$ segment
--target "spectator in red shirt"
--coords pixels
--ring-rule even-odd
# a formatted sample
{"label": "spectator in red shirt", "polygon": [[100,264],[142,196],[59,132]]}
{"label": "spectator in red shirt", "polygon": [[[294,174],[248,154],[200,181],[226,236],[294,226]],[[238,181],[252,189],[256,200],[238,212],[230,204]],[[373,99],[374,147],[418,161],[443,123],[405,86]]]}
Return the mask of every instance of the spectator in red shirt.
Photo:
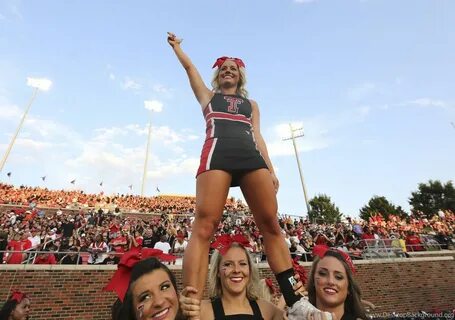
{"label": "spectator in red shirt", "polygon": [[32,235],[31,234],[30,232],[24,232],[21,236],[22,250],[25,251],[30,249],[31,247],[32,249],[32,242],[27,238]]}
{"label": "spectator in red shirt", "polygon": [[316,236],[314,238],[314,240],[313,240],[316,245],[328,245],[330,241],[326,235],[321,231],[323,230],[318,230],[318,232]]}
{"label": "spectator in red shirt", "polygon": [[53,253],[48,251],[45,251],[41,253],[35,258],[34,264],[57,264],[57,261],[54,254]]}
{"label": "spectator in red shirt", "polygon": [[121,253],[126,252],[125,247],[127,244],[127,239],[124,233],[122,232],[115,238],[111,240],[111,245],[114,249],[116,252]]}
{"label": "spectator in red shirt", "polygon": [[141,251],[142,247],[143,239],[141,235],[137,230],[135,233],[135,236],[129,235],[130,241],[130,251],[139,252]]}
{"label": "spectator in red shirt", "polygon": [[[22,251],[22,247],[23,245],[19,238],[21,238],[19,233],[16,233],[13,237],[13,239],[8,242],[8,244],[7,248],[12,251]],[[6,260],[7,265],[8,264],[21,264],[23,259],[23,254],[20,252],[14,252],[10,253]]]}
{"label": "spectator in red shirt", "polygon": [[368,246],[374,246],[375,242],[375,237],[370,227],[366,226],[363,229],[363,234],[362,232],[361,238],[363,241],[362,243],[363,247]]}
{"label": "spectator in red shirt", "polygon": [[410,231],[405,239],[407,247],[407,251],[423,251],[425,250],[423,246],[422,245],[421,239],[412,231]]}
{"label": "spectator in red shirt", "polygon": [[111,232],[112,237],[117,237],[117,233],[120,231],[121,227],[119,222],[117,218],[113,223],[112,222],[109,228],[110,234]]}

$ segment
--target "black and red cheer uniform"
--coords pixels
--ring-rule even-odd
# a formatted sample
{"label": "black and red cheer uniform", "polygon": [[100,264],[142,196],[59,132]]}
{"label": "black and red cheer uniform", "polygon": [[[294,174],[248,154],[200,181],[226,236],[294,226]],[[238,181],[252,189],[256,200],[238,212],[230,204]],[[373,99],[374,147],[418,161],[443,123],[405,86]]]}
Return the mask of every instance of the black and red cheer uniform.
{"label": "black and red cheer uniform", "polygon": [[224,95],[216,92],[215,94],[204,110],[203,113],[206,123],[206,139],[202,150],[200,164],[197,175],[209,170],[222,170],[228,172],[232,175],[232,181],[231,186],[238,186],[242,175],[249,171],[267,167],[266,163],[259,151],[254,137],[252,123],[252,107],[250,101],[246,98],[236,95]]}

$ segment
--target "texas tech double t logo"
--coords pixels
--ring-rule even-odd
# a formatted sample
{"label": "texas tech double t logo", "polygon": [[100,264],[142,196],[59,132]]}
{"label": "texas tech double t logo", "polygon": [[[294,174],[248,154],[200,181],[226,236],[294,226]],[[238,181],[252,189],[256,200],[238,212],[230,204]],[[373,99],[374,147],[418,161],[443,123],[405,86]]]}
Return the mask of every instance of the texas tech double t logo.
{"label": "texas tech double t logo", "polygon": [[229,104],[227,108],[227,110],[229,113],[233,113],[237,114],[239,110],[238,105],[242,103],[243,103],[243,99],[242,99],[235,97],[229,97],[225,96],[224,98]]}

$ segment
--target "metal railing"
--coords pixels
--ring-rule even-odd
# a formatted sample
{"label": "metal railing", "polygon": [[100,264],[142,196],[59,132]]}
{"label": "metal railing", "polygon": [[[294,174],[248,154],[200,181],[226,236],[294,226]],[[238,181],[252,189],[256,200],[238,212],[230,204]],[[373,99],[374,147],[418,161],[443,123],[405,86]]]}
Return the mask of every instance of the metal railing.
{"label": "metal railing", "polygon": [[[334,247],[343,251],[350,255],[352,259],[361,259],[365,260],[372,259],[384,259],[404,257],[408,257],[408,252],[442,251],[444,245],[438,243],[428,242],[420,244],[405,244],[405,251],[398,239],[370,239],[368,240],[357,240]],[[9,255],[15,253],[19,253],[23,254],[22,264],[34,264],[37,256],[41,254],[51,254],[58,255],[57,263],[61,264],[63,259],[70,255],[76,255],[76,265],[81,259],[83,264],[87,264],[88,257],[92,256],[92,261],[97,253],[107,257],[111,251],[106,251],[95,253],[91,251],[39,251],[41,250],[31,249],[21,251],[7,250],[0,251],[5,255]],[[311,262],[313,259],[311,252],[292,252],[291,255],[299,258],[299,261],[306,262]],[[356,253],[344,250],[343,248],[353,245],[362,246],[363,250]],[[258,263],[262,261],[263,252],[252,252],[251,255],[254,261]],[[179,259],[183,258],[183,252],[171,253]],[[39,247],[42,247],[56,240],[51,240]],[[115,255],[119,257],[124,253],[116,252]],[[103,264],[101,263],[90,263],[93,264]]]}
{"label": "metal railing", "polygon": [[[39,255],[44,254],[52,254],[55,256],[57,264],[62,264],[64,258],[70,256],[75,256],[75,263],[71,263],[69,264],[77,265],[82,264],[86,265],[88,261],[90,256],[92,256],[92,260],[94,260],[96,255],[102,255],[106,258],[110,255],[114,255],[120,258],[124,253],[120,252],[116,252],[112,254],[111,252],[105,252],[105,251],[96,253],[88,251],[50,251],[36,250],[30,249],[21,251],[15,250],[0,250],[0,254],[3,253],[5,263],[7,263],[7,256],[17,253],[22,254],[22,259],[21,264],[35,264],[36,259]],[[172,255],[176,256],[178,260],[183,258],[183,253],[172,253]],[[90,265],[101,265],[104,263],[90,263]],[[0,265],[4,262],[0,261]]]}
{"label": "metal railing", "polygon": [[50,254],[62,256],[58,260],[56,257],[57,264],[61,264],[64,258],[71,255],[75,255],[77,256],[75,265],[79,264],[80,258],[84,254],[88,255],[91,254],[87,252],[73,251],[41,251],[32,249],[32,250],[21,251],[13,250],[0,250],[0,253],[3,253],[5,262],[8,263],[8,258],[7,256],[19,253],[22,254],[22,259],[21,264],[34,264],[36,259],[38,255],[45,254]]}
{"label": "metal railing", "polygon": [[[354,260],[383,259],[407,257],[409,252],[439,251],[443,250],[444,245],[432,242],[426,242],[419,244],[405,244],[405,249],[404,251],[398,239],[387,238],[385,239],[356,240],[333,247],[345,252]],[[290,253],[299,257],[299,261],[306,262],[311,262],[313,259],[311,252],[306,252]],[[342,249],[353,245],[357,246],[361,245],[363,249],[357,253],[346,250]]]}

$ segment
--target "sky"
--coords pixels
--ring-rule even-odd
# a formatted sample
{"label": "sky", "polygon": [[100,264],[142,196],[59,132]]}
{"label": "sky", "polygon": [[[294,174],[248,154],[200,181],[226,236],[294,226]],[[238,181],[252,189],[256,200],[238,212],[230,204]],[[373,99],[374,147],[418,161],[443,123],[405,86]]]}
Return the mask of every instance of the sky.
{"label": "sky", "polygon": [[[242,0],[66,1],[34,1],[0,0],[0,156],[4,155],[33,92],[27,84],[27,77],[50,79],[53,85],[49,91],[39,91],[0,176],[1,181],[17,185],[39,186],[54,189],[78,189],[93,193],[141,193],[149,121],[152,127],[145,196],[164,194],[195,195],[195,176],[205,135],[205,124],[198,104],[189,86],[186,75],[166,41],[166,32],[171,31],[183,38],[182,47],[197,67],[208,87],[213,72],[211,68],[216,58],[224,55],[242,58],[246,65],[250,97],[258,102],[261,114],[261,130],[280,182],[278,195],[279,213],[305,216],[306,207],[292,142],[284,139],[290,136],[289,122],[304,135],[295,141],[309,198],[322,194],[328,195],[344,215],[354,216],[375,195],[384,196],[394,204],[409,210],[408,199],[419,183],[437,179],[446,182],[455,178],[455,0],[407,0]],[[144,107],[144,101],[162,108],[161,112],[152,112]],[[241,199],[240,188],[231,188],[230,195]]]}

